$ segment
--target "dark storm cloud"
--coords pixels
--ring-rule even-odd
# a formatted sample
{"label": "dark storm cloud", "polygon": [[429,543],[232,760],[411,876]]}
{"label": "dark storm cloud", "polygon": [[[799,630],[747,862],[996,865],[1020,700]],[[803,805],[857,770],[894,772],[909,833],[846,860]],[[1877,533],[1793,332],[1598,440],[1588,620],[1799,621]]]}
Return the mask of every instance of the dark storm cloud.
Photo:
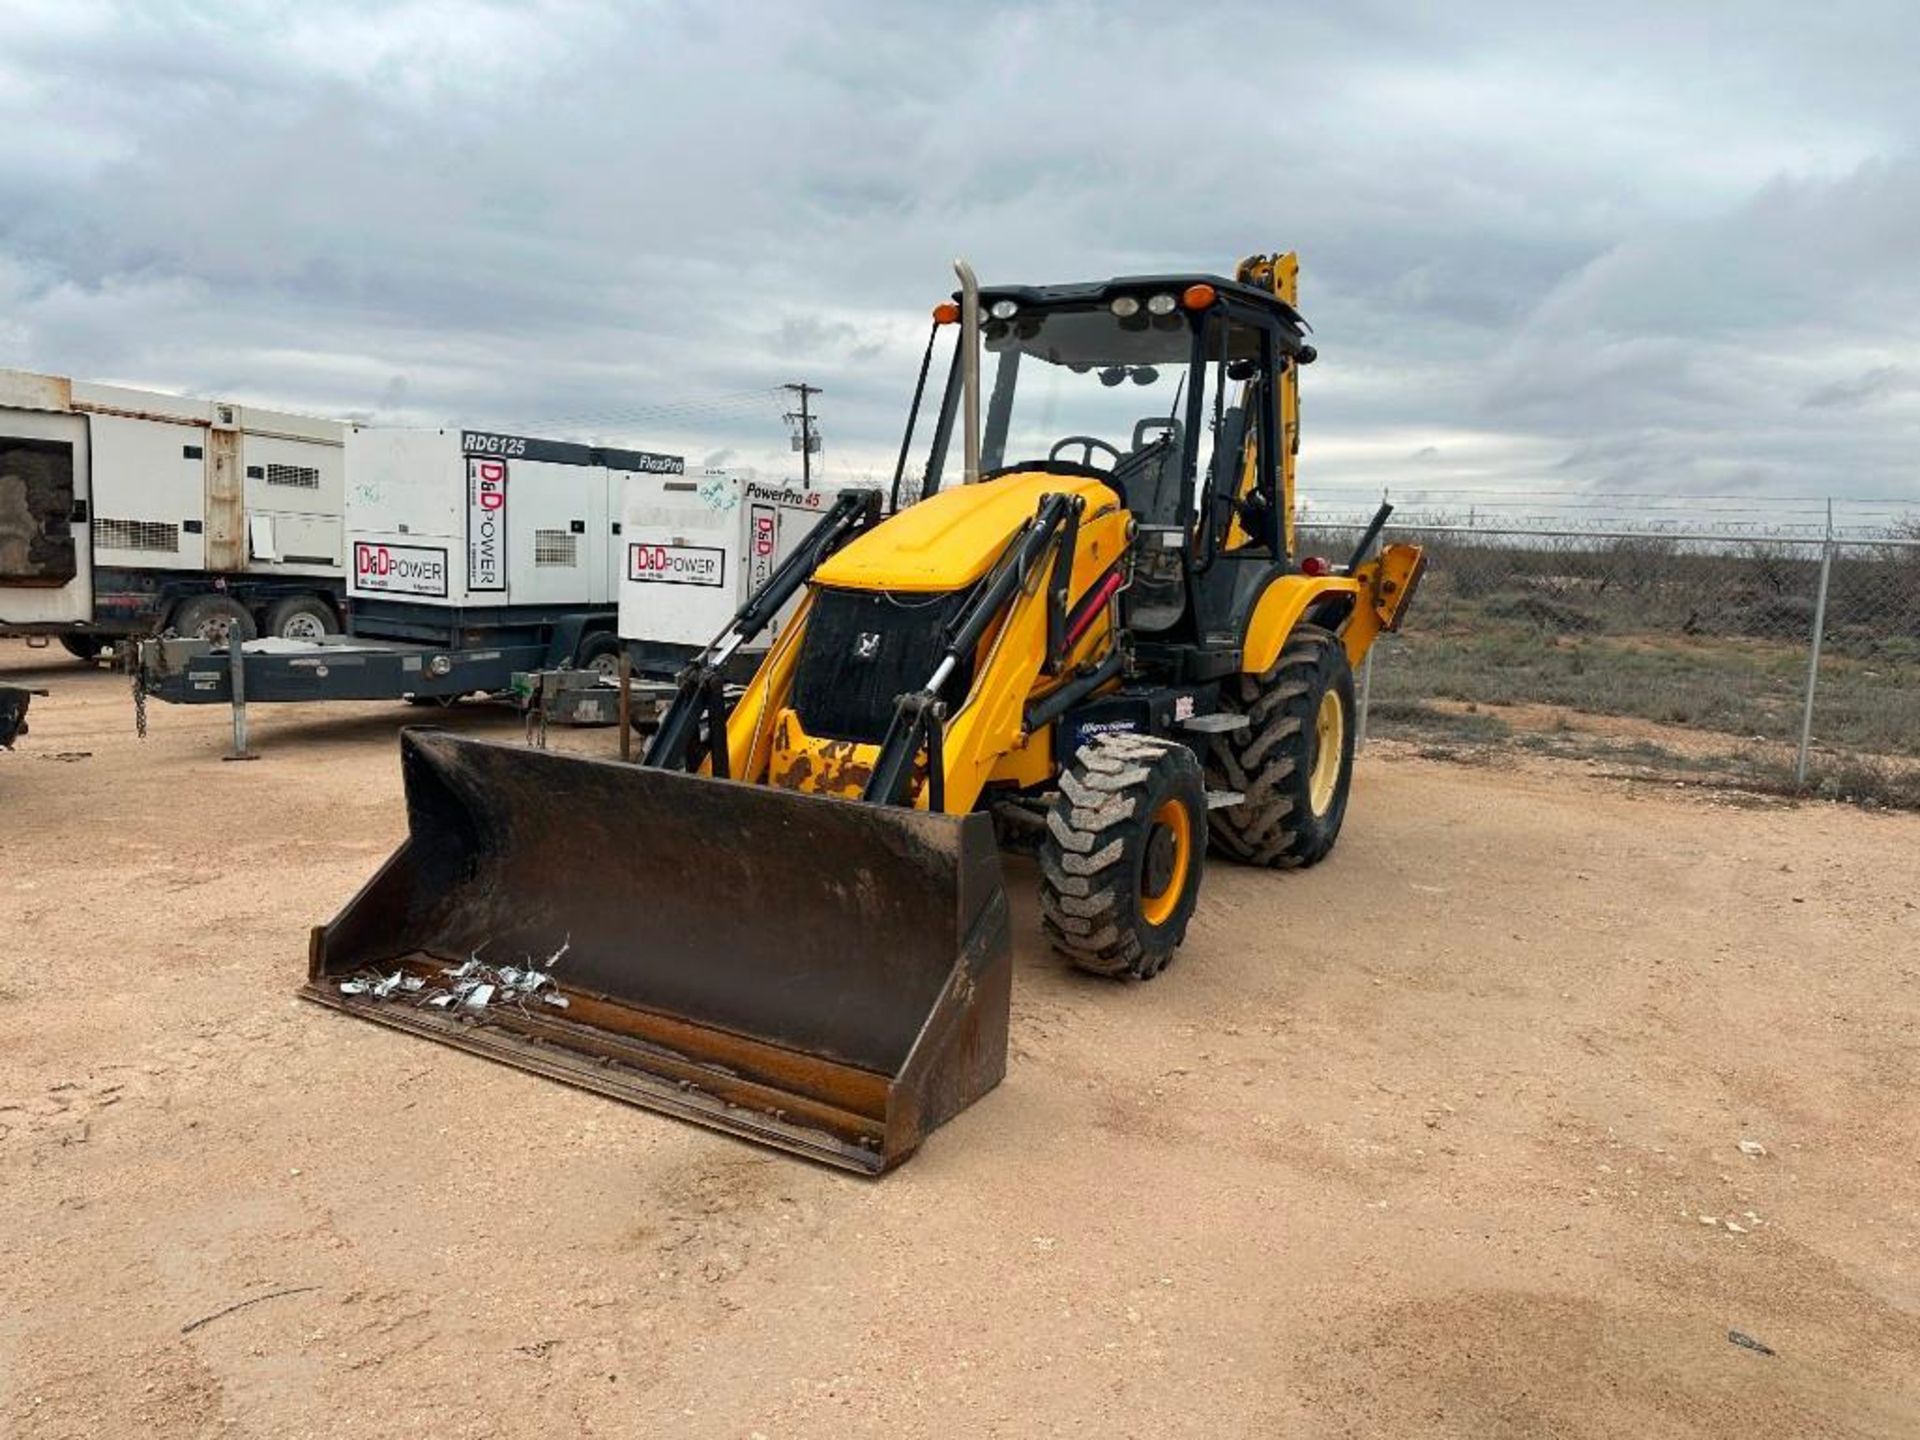
{"label": "dark storm cloud", "polygon": [[1920,18],[1905,4],[1551,7],[1510,2],[1451,5],[641,5],[30,3],[12,5],[0,54],[0,362],[382,418],[561,426],[783,469],[790,463],[773,386],[800,377],[821,385],[831,473],[887,472],[932,304],[962,252],[989,278],[1047,279],[1227,264],[1254,247],[1297,247],[1324,362],[1310,375],[1306,475],[1322,488],[1425,485],[1912,494],[1910,450],[1920,393],[1907,379],[1920,332],[1919,186],[1909,74],[1920,51]]}
{"label": "dark storm cloud", "polygon": [[1807,408],[1853,408],[1908,394],[1920,387],[1920,380],[1900,366],[1889,364],[1874,367],[1851,379],[1837,381],[1820,387],[1810,393],[1802,403]]}

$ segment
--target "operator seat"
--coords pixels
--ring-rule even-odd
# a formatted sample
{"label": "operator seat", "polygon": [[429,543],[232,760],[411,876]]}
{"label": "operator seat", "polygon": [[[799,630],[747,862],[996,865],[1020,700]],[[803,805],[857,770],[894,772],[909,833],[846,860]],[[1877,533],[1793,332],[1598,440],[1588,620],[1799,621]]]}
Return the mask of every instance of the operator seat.
{"label": "operator seat", "polygon": [[1184,426],[1181,421],[1155,416],[1141,419],[1133,426],[1132,449],[1113,466],[1112,474],[1137,521],[1143,524],[1179,524],[1181,508],[1179,485],[1184,446]]}
{"label": "operator seat", "polygon": [[[1180,486],[1185,449],[1183,427],[1162,417],[1152,417],[1135,424],[1135,451],[1115,467],[1138,527],[1133,580],[1125,594],[1128,625],[1139,633],[1160,633],[1172,629],[1186,615],[1188,597],[1182,556],[1194,537],[1187,513],[1189,503]],[[1231,492],[1245,431],[1245,410],[1237,406],[1224,411],[1213,451],[1211,485],[1213,493]],[[1155,440],[1144,440],[1148,427],[1161,427],[1167,432]]]}

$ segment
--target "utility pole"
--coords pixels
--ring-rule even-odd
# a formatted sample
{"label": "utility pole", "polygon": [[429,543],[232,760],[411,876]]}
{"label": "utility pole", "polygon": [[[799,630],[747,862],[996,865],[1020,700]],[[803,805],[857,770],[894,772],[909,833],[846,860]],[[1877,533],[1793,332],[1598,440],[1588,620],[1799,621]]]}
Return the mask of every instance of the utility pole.
{"label": "utility pole", "polygon": [[792,446],[801,452],[803,459],[803,488],[811,490],[811,456],[821,450],[821,442],[809,404],[811,397],[823,393],[820,388],[802,382],[785,384],[782,388],[799,396],[799,410],[786,413],[784,419],[797,425]]}

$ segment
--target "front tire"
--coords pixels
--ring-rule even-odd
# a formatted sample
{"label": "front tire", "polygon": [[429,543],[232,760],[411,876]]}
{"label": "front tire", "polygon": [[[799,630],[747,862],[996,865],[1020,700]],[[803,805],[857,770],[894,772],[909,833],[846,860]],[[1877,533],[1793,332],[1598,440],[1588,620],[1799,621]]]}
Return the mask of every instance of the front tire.
{"label": "front tire", "polygon": [[1340,637],[1318,626],[1303,624],[1293,632],[1276,663],[1261,676],[1244,675],[1222,687],[1222,709],[1248,716],[1247,728],[1215,734],[1208,769],[1212,787],[1243,794],[1243,801],[1211,812],[1214,849],[1242,863],[1274,868],[1300,868],[1318,863],[1332,850],[1341,829],[1351,781],[1355,732],[1353,678]]}
{"label": "front tire", "polygon": [[1207,802],[1201,766],[1191,751],[1177,742],[1143,735],[1115,733],[1096,736],[1060,775],[1060,792],[1049,813],[1040,851],[1042,923],[1055,949],[1078,968],[1109,977],[1150,979],[1166,967],[1183,939],[1196,902],[1203,872],[1208,830]]}

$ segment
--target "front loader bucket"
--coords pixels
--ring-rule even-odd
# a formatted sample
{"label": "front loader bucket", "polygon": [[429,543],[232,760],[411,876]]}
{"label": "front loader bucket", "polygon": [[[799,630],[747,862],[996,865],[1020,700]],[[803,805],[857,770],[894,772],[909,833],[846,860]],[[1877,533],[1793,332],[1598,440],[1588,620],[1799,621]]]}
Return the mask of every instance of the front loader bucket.
{"label": "front loader bucket", "polygon": [[[336,918],[313,931],[306,998],[586,1088],[864,1173],[880,1173],[911,1154],[926,1134],[991,1089],[1003,1077],[1012,975],[1007,907],[990,822],[831,799],[413,729],[401,735],[410,836]],[[473,974],[529,984],[555,954],[548,980],[477,995]],[[466,979],[448,973],[478,956]]]}

